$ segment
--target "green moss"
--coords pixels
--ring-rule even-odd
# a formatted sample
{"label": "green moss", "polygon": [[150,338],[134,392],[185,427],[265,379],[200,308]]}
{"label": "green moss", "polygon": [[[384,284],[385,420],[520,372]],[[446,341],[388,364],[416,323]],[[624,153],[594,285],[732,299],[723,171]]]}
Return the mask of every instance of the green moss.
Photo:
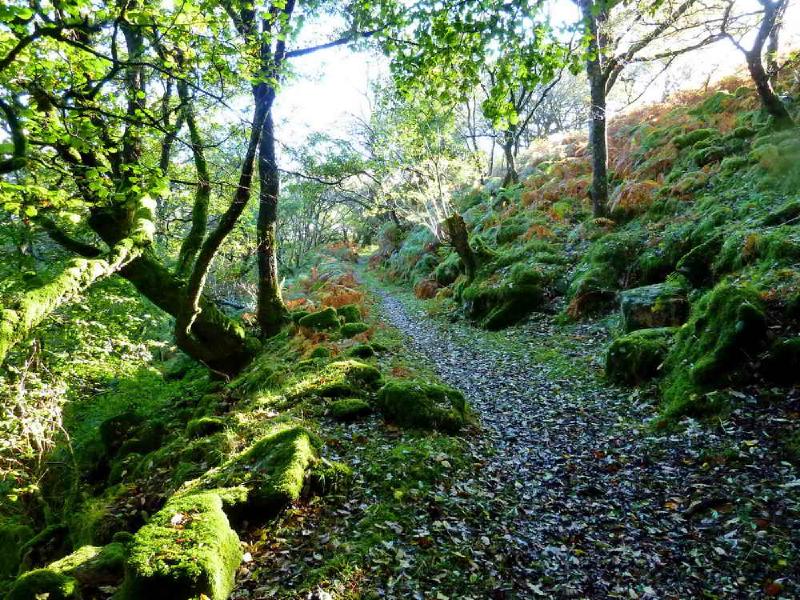
{"label": "green moss", "polygon": [[349,350],[348,354],[356,358],[366,359],[375,356],[376,352],[372,345],[368,344],[358,344]]}
{"label": "green moss", "polygon": [[203,417],[190,420],[186,427],[186,435],[191,438],[205,437],[221,431],[225,428],[225,422],[223,418],[210,416],[212,417]]}
{"label": "green moss", "polygon": [[310,474],[310,482],[313,490],[319,494],[324,494],[344,490],[353,479],[354,473],[352,469],[347,465],[340,462],[330,461],[322,458],[312,470]]}
{"label": "green moss", "polygon": [[357,398],[349,398],[347,399],[341,399],[330,403],[328,407],[328,412],[331,417],[337,420],[344,421],[351,421],[370,412],[370,405],[366,402]]}
{"label": "green moss", "polygon": [[116,585],[122,582],[125,557],[125,546],[121,543],[112,543],[104,547],[84,546],[71,554],[43,568],[28,572],[18,578],[7,598],[17,600],[35,600],[39,598],[84,598],[80,588],[85,587],[94,588],[105,585]]}
{"label": "green moss", "polygon": [[245,487],[248,491],[245,510],[249,513],[255,512],[263,517],[273,516],[288,504],[298,499],[302,490],[306,472],[317,460],[316,442],[307,430],[298,426],[287,426],[264,437],[242,453],[221,466],[217,471],[209,473],[198,481],[198,485],[206,489],[220,488]]}
{"label": "green moss", "polygon": [[687,278],[689,282],[696,286],[702,286],[709,282],[712,276],[712,263],[722,247],[722,236],[715,236],[696,246],[680,258],[676,266],[676,271]]}
{"label": "green moss", "polygon": [[596,241],[574,272],[567,294],[571,302],[570,309],[571,316],[578,317],[600,310],[609,306],[616,296],[616,291],[621,287],[621,281],[629,275],[643,249],[645,240],[641,231],[635,229],[608,234]]}
{"label": "green moss", "polygon": [[516,263],[508,270],[502,272],[502,278],[498,280],[494,277],[482,278],[465,287],[461,295],[464,310],[468,317],[479,322],[482,327],[492,330],[501,328],[517,322],[534,310],[541,307],[544,301],[544,285],[550,280],[540,268],[531,267],[523,263]]}
{"label": "green moss", "polygon": [[462,394],[453,388],[416,381],[395,380],[388,383],[378,392],[377,403],[381,412],[387,420],[403,426],[427,429],[437,429],[449,432],[456,432],[465,425],[467,418],[467,404]]}
{"label": "green moss", "polygon": [[77,583],[75,579],[48,569],[37,569],[24,574],[18,578],[5,600],[37,600],[42,597],[48,600],[60,600],[77,599]]}
{"label": "green moss", "polygon": [[303,310],[290,311],[290,317],[293,323],[298,324],[301,319],[311,314],[309,311]]}
{"label": "green moss", "polygon": [[718,135],[717,130],[706,128],[700,128],[682,135],[676,136],[673,140],[673,144],[680,149],[692,146],[698,142],[712,137]]}
{"label": "green moss", "polygon": [[660,367],[666,356],[676,328],[657,328],[653,329],[641,329],[615,339],[606,353],[605,366],[606,376],[613,381],[625,384],[637,384],[652,378],[658,374]]}
{"label": "green moss", "polygon": [[433,273],[433,277],[438,284],[443,286],[447,286],[453,283],[457,279],[461,272],[461,262],[459,256],[454,252],[450,252],[447,256],[436,268]]}
{"label": "green moss", "polygon": [[319,371],[307,374],[299,381],[285,390],[286,395],[291,398],[301,398],[310,396],[329,397],[358,396],[371,389],[376,389],[380,384],[381,378],[380,371],[371,366],[356,360],[346,360],[331,362]]}
{"label": "green moss", "polygon": [[303,317],[298,320],[298,324],[303,327],[316,330],[324,330],[337,329],[340,325],[339,316],[334,308],[329,307],[322,310],[310,314]]}
{"label": "green moss", "polygon": [[370,326],[368,324],[361,322],[354,322],[352,323],[347,323],[341,327],[340,332],[343,337],[348,338],[354,337],[354,336],[365,332],[369,330]]}
{"label": "green moss", "polygon": [[242,556],[237,535],[231,528],[224,512],[222,499],[216,493],[206,492],[175,496],[134,536],[126,566],[126,576],[123,597],[131,600],[145,598],[153,600],[191,598],[204,594],[212,600],[225,600],[233,589],[235,573]]}
{"label": "green moss", "polygon": [[317,346],[309,353],[309,357],[313,359],[320,358],[328,358],[332,355],[330,349],[324,346]]}
{"label": "green moss", "polygon": [[0,580],[10,577],[15,576],[18,572],[21,561],[20,549],[24,543],[34,537],[34,531],[26,525],[13,521],[0,523]]}
{"label": "green moss", "polygon": [[757,349],[762,342],[766,333],[764,310],[758,292],[744,284],[724,281],[708,292],[693,306],[689,322],[678,331],[676,341],[665,362],[666,377],[663,388],[667,414],[671,416],[686,414],[700,415],[712,412],[719,408],[714,402],[709,403],[704,392],[734,380],[737,369],[747,361],[750,353]]}
{"label": "green moss", "polygon": [[117,542],[113,542],[103,547],[91,546],[83,546],[71,554],[49,565],[48,569],[74,578],[82,585],[107,585],[120,583],[123,577],[126,552],[126,548],[124,544]]}
{"label": "green moss", "polygon": [[349,304],[338,308],[336,313],[343,319],[344,323],[352,323],[361,321],[362,317],[361,311],[357,304]]}
{"label": "green moss", "polygon": [[622,328],[626,332],[642,329],[681,325],[686,321],[689,307],[683,287],[671,282],[668,282],[624,290],[620,295],[620,305],[622,316]]}

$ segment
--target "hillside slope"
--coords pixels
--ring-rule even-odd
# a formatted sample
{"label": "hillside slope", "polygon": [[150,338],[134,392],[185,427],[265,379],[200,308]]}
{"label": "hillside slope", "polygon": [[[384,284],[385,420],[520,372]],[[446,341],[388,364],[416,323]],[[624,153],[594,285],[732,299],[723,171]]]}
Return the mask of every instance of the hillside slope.
{"label": "hillside slope", "polygon": [[[646,107],[613,120],[610,127],[611,199],[609,218],[592,219],[587,193],[591,177],[587,143],[579,135],[533,149],[521,185],[500,190],[494,180],[455,199],[456,208],[463,213],[480,266],[473,282],[465,279],[457,254],[421,226],[405,232],[390,224],[383,231],[380,249],[372,260],[391,279],[410,283],[420,298],[432,298],[431,310],[469,319],[481,327],[496,329],[515,323],[534,311],[558,313],[563,320],[608,319],[615,339],[607,355],[607,376],[613,381],[636,384],[658,378],[666,416],[705,415],[723,410],[731,396],[716,390],[759,382],[773,386],[796,383],[800,367],[800,130],[780,130],[761,112],[757,96],[746,81],[731,76],[707,92],[683,92],[667,104]],[[798,116],[798,83],[788,99],[794,116]]]}

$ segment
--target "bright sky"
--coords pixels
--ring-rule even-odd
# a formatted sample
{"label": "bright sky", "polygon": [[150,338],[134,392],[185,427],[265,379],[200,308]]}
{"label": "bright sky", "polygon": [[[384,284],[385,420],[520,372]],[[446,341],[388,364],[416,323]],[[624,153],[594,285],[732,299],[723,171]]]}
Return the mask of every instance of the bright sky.
{"label": "bright sky", "polygon": [[[366,94],[370,82],[388,73],[388,65],[386,59],[374,52],[355,52],[343,46],[308,56],[294,59],[293,64],[298,76],[283,87],[276,102],[275,112],[279,126],[277,136],[282,143],[292,145],[299,143],[309,132],[320,131],[343,135],[347,133],[348,123],[354,115],[366,116],[370,112]],[[714,80],[744,66],[744,57],[726,40],[708,48],[694,52],[673,68],[673,78],[677,75],[686,87],[695,87],[703,83],[709,75]],[[800,48],[800,0],[791,0],[785,19],[781,41],[782,49]],[[575,4],[569,0],[552,0],[550,7],[551,15],[556,22],[574,22],[578,14]],[[649,95],[642,97],[642,102],[659,100],[664,88],[664,81],[652,84]],[[757,7],[757,0],[743,0]]]}

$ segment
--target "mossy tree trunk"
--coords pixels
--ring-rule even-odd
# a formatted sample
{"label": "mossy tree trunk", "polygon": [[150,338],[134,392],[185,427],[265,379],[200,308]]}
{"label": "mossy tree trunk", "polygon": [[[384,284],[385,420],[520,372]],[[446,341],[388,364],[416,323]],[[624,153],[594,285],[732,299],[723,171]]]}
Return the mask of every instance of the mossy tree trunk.
{"label": "mossy tree trunk", "polygon": [[478,265],[477,257],[470,246],[468,232],[463,218],[459,213],[454,213],[444,221],[445,230],[450,242],[453,246],[461,261],[466,275],[469,281],[473,280],[477,271]]}
{"label": "mossy tree trunk", "polygon": [[503,148],[506,166],[506,174],[503,181],[502,186],[507,187],[518,183],[519,177],[516,166],[516,159],[515,154],[517,143],[514,128],[511,127],[503,133]]}
{"label": "mossy tree trunk", "polygon": [[62,305],[77,298],[94,283],[118,271],[140,255],[141,249],[132,239],[128,238],[119,244],[107,257],[90,259],[84,258],[74,258],[67,262],[66,266],[45,284],[27,291],[9,303],[0,313],[0,365],[3,362],[9,350],[16,344],[29,335],[31,331]]}
{"label": "mossy tree trunk", "polygon": [[608,160],[607,137],[607,96],[608,72],[603,67],[603,55],[606,50],[605,36],[603,32],[608,16],[608,9],[606,0],[580,0],[580,5],[588,40],[586,70],[590,85],[590,96],[591,100],[590,113],[589,138],[592,160],[592,181],[590,192],[593,215],[600,218],[605,215],[608,201]]}
{"label": "mossy tree trunk", "polygon": [[[788,0],[758,0],[763,8],[763,17],[755,39],[751,48],[747,51],[735,42],[744,53],[749,71],[765,111],[774,118],[778,127],[787,127],[793,125],[793,121],[786,107],[773,89],[769,75],[764,66],[762,58],[765,44],[772,38],[773,34],[777,40],[777,32],[781,26],[780,22]],[[777,41],[774,48],[771,48],[767,60],[774,60],[774,54],[777,50]]]}
{"label": "mossy tree trunk", "polygon": [[269,111],[265,120],[259,148],[259,177],[260,181],[259,210],[257,226],[257,258],[259,278],[258,283],[258,296],[257,317],[263,336],[275,335],[288,320],[288,313],[282,300],[281,294],[277,260],[277,217],[280,183],[275,146],[273,113]]}

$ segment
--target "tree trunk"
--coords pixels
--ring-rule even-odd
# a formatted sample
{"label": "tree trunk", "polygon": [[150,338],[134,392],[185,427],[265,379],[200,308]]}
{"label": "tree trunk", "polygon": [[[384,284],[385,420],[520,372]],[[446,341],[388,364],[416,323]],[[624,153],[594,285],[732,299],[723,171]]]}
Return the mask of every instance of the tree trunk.
{"label": "tree trunk", "polygon": [[[200,294],[198,301],[199,309],[192,323],[192,336],[175,336],[178,347],[192,357],[214,370],[230,374],[237,372],[248,363],[254,351],[248,344],[244,329],[236,322],[230,319],[212,302]],[[133,284],[141,294],[160,308],[178,320],[185,309],[188,284],[174,275],[160,262],[151,248],[145,248],[139,256],[121,268],[118,273]],[[89,220],[90,227],[109,245],[116,245],[121,236],[121,232],[129,230],[132,217],[124,207],[118,206],[95,210]]]}
{"label": "tree trunk", "polygon": [[265,119],[259,147],[259,175],[260,183],[259,210],[257,226],[257,258],[259,275],[257,316],[263,337],[275,335],[288,320],[288,313],[282,301],[278,271],[276,230],[278,201],[280,188],[280,182],[275,149],[274,124],[271,109]]}
{"label": "tree trunk", "polygon": [[588,55],[586,66],[587,75],[590,83],[591,108],[590,115],[589,136],[592,158],[592,182],[590,194],[594,217],[601,217],[605,215],[608,201],[608,169],[606,91],[607,77],[603,74],[602,59],[605,48],[604,38],[600,29],[604,24],[606,16],[606,2],[602,0],[596,3],[590,0],[582,0],[580,4],[589,41],[587,49]]}
{"label": "tree trunk", "polygon": [[746,56],[748,68],[763,106],[767,113],[775,118],[776,124],[780,127],[790,126],[794,123],[786,107],[775,92],[771,85],[769,77],[763,65],[760,52],[748,52]]}
{"label": "tree trunk", "polygon": [[[254,351],[248,344],[244,329],[239,323],[229,318],[211,301],[201,295],[200,300],[200,310],[192,324],[192,338],[177,339],[178,346],[189,355],[205,364],[213,370],[229,374],[236,373],[247,364],[252,357]],[[157,259],[152,251],[146,250],[142,255],[120,270],[120,275],[132,283],[140,293],[157,306],[172,316],[177,316],[185,300],[185,283],[177,278]]]}
{"label": "tree trunk", "polygon": [[512,130],[504,131],[503,148],[506,165],[506,174],[503,181],[502,186],[505,187],[518,183],[519,177],[516,169],[515,158],[515,142],[514,135]]}
{"label": "tree trunk", "polygon": [[0,311],[0,365],[14,345],[23,339],[55,310],[78,296],[95,282],[114,273],[139,254],[141,250],[131,242],[118,245],[108,257],[91,259],[81,258],[72,259],[53,279],[41,286],[27,291]]}
{"label": "tree trunk", "polygon": [[459,213],[455,213],[444,220],[445,229],[450,241],[462,262],[468,281],[473,281],[477,270],[477,259],[469,243],[468,232],[463,218]]}

